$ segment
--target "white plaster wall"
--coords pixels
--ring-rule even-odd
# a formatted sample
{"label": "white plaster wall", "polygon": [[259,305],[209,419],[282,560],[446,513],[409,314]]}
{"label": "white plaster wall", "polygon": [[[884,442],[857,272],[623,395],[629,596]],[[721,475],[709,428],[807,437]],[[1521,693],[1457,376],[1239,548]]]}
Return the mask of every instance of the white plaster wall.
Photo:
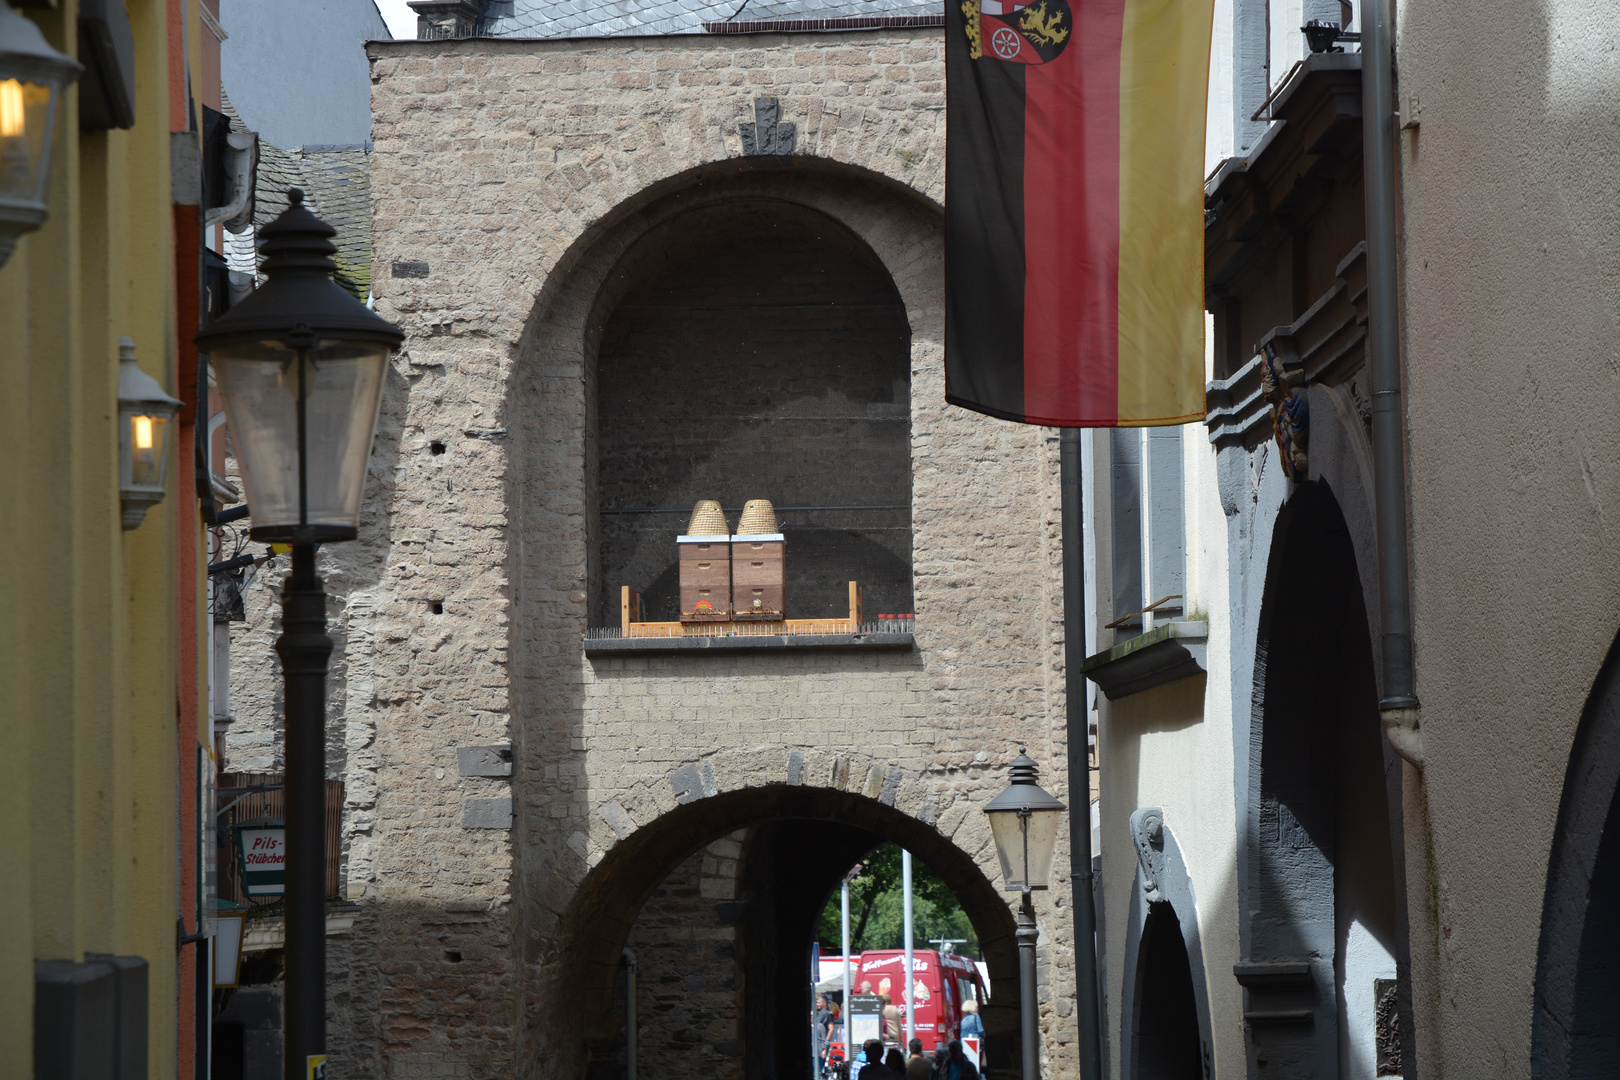
{"label": "white plaster wall", "polygon": [[1349,924],[1342,960],[1344,975],[1341,1004],[1342,1012],[1339,1048],[1341,1080],[1376,1080],[1377,1074],[1375,980],[1396,978],[1396,960],[1358,918]]}
{"label": "white plaster wall", "polygon": [[[1237,831],[1233,752],[1231,665],[1232,650],[1226,520],[1216,480],[1216,457],[1202,425],[1188,425],[1183,432],[1188,612],[1209,619],[1208,676],[1184,680],[1116,701],[1100,699],[1101,811],[1105,977],[1108,1015],[1106,1036],[1113,1074],[1122,1067],[1124,987],[1136,974],[1122,969],[1137,866],[1135,848],[1129,832],[1129,815],[1139,807],[1160,806],[1185,860],[1196,898],[1217,1075],[1242,1073],[1244,1062],[1241,990],[1229,974],[1240,958],[1237,901]],[[1107,440],[1094,440],[1091,498],[1102,566],[1108,558]],[[1110,596],[1094,598],[1097,612],[1112,611]],[[1093,649],[1108,648],[1114,632],[1105,630]]]}
{"label": "white plaster wall", "polygon": [[1398,5],[1399,100],[1420,96],[1422,127],[1401,135],[1406,374],[1418,694],[1423,704],[1424,774],[1406,773],[1408,895],[1421,1067],[1427,1077],[1522,1077],[1529,1074],[1532,993],[1548,854],[1573,733],[1599,667],[1620,623],[1620,577],[1613,558],[1620,542],[1620,205],[1615,194],[1620,145],[1620,9],[1591,0],[1402,0]]}
{"label": "white plaster wall", "polygon": [[248,128],[278,147],[364,144],[369,137],[371,124],[369,64],[363,44],[369,40],[390,40],[389,32],[373,0],[220,0],[220,21],[228,36],[221,46],[221,79],[228,97]]}

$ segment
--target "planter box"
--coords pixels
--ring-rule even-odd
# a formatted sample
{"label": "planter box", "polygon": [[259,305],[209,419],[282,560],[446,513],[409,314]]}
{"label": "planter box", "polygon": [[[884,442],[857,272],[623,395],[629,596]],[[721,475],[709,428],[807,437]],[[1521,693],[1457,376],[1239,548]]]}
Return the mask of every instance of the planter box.
{"label": "planter box", "polygon": [[[677,536],[680,583],[681,623],[720,622],[730,621],[732,617],[732,540],[728,535],[701,536]],[[707,610],[701,609],[699,605],[707,605]]]}
{"label": "planter box", "polygon": [[780,621],[784,619],[785,596],[785,539],[782,533],[767,534],[740,534],[731,536],[731,561],[732,599],[735,621]]}

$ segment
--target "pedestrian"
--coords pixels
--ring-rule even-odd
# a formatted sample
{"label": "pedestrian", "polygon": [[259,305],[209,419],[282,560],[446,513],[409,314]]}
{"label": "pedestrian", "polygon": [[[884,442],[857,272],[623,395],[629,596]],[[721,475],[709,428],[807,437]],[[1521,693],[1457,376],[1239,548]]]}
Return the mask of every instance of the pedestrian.
{"label": "pedestrian", "polygon": [[948,1045],[948,1057],[943,1080],[979,1080],[979,1072],[972,1062],[965,1057],[960,1040],[951,1040]]}
{"label": "pedestrian", "polygon": [[978,1005],[976,1001],[964,1001],[962,1008],[964,1015],[959,1025],[959,1036],[963,1038],[976,1037],[982,1040],[984,1031],[982,1018],[978,1014]]}
{"label": "pedestrian", "polygon": [[814,1026],[818,1066],[822,1072],[826,1072],[828,1056],[833,1038],[833,1027],[834,1015],[830,1008],[826,996],[822,994],[816,996]]}
{"label": "pedestrian", "polygon": [[892,1047],[887,1052],[884,1063],[895,1080],[906,1080],[907,1070],[905,1057],[898,1048]]}
{"label": "pedestrian", "polygon": [[946,1042],[940,1042],[936,1044],[931,1063],[930,1080],[945,1080],[945,1076],[948,1066],[948,1051]]}
{"label": "pedestrian", "polygon": [[879,998],[881,1005],[882,1026],[881,1035],[885,1045],[898,1046],[902,1036],[901,1017],[898,1007],[894,1005],[887,994],[881,994]]}
{"label": "pedestrian", "polygon": [[906,1062],[905,1077],[909,1080],[929,1080],[932,1070],[930,1061],[923,1053],[923,1044],[920,1038],[911,1038],[909,1045],[910,1055]]}
{"label": "pedestrian", "polygon": [[865,1041],[862,1050],[862,1056],[865,1063],[856,1076],[856,1080],[892,1080],[892,1075],[882,1061],[883,1048],[880,1041],[875,1039]]}

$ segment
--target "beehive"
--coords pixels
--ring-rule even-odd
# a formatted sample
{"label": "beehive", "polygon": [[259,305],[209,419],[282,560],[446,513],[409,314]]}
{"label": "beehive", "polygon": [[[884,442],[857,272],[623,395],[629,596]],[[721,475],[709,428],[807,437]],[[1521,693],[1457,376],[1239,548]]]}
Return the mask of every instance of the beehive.
{"label": "beehive", "polygon": [[684,623],[729,621],[732,612],[731,551],[729,527],[719,503],[704,499],[695,505],[687,534],[678,536],[681,611],[679,620]]}
{"label": "beehive", "polygon": [[772,504],[765,500],[753,500],[746,505],[739,526],[739,532],[731,537],[732,599],[736,621],[773,621],[785,618],[785,539],[778,527]]}

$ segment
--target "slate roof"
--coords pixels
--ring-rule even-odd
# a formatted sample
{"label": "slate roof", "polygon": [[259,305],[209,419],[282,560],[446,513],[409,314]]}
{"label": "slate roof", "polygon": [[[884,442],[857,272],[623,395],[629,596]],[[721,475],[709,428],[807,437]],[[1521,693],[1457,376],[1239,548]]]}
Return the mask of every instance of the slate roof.
{"label": "slate roof", "polygon": [[[371,290],[372,246],[370,203],[370,146],[279,148],[262,141],[256,178],[253,228],[237,237],[227,234],[227,260],[233,269],[247,269],[257,229],[282,213],[288,205],[286,191],[293,186],[305,192],[305,206],[338,231],[332,242],[339,249],[333,258],[338,267],[335,280],[364,302]],[[222,105],[235,130],[246,130],[227,100]]]}
{"label": "slate roof", "polygon": [[617,36],[655,36],[706,33],[704,23],[773,22],[905,16],[915,17],[940,16],[943,11],[938,0],[714,0],[487,0],[478,31],[481,36],[525,38],[551,38]]}

